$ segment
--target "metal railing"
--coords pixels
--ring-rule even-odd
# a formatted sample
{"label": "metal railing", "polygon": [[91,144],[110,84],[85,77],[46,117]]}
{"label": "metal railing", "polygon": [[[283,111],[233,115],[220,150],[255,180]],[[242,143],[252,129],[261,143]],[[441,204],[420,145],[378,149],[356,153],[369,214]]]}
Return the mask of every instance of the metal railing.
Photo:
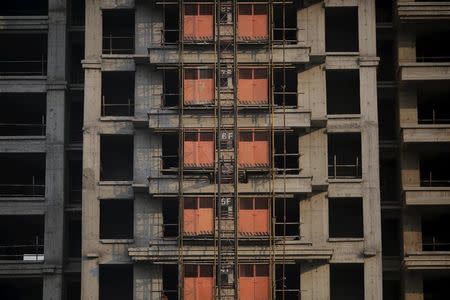
{"label": "metal railing", "polygon": [[442,118],[436,117],[436,109],[434,108],[433,107],[431,113],[431,117],[430,119],[424,118],[419,118],[418,121],[419,123],[426,124],[446,124],[450,123],[450,118]]}
{"label": "metal railing", "polygon": [[0,123],[0,135],[16,136],[31,135],[46,136],[46,131],[45,116],[42,116],[41,124],[25,123]]}
{"label": "metal railing", "polygon": [[432,236],[431,240],[433,241],[426,243],[422,243],[422,247],[423,251],[449,251],[450,249],[450,242],[439,242],[435,236]]}
{"label": "metal railing", "polygon": [[421,186],[437,187],[442,186],[450,186],[450,179],[434,179],[433,176],[433,172],[431,171],[429,172],[428,173],[428,177],[426,178],[421,178],[420,182]]}
{"label": "metal railing", "polygon": [[331,165],[329,163],[328,168],[328,177],[334,179],[360,178],[361,178],[361,167],[360,160],[358,156],[356,156],[355,160],[355,164],[338,164],[337,161],[337,155],[333,155],[333,159]]}
{"label": "metal railing", "polygon": [[113,36],[111,32],[108,36],[104,36],[103,39],[103,54],[133,54],[134,52],[134,36]]}
{"label": "metal railing", "polygon": [[41,197],[45,195],[45,184],[37,184],[34,176],[32,176],[32,183],[28,184],[13,184],[9,183],[5,184],[0,184],[0,196],[27,197],[32,196]]}
{"label": "metal railing", "polygon": [[43,54],[40,60],[0,60],[0,76],[46,76],[47,70],[47,62],[46,58]]}
{"label": "metal railing", "polygon": [[0,260],[13,260],[34,261],[44,261],[44,244],[40,244],[39,237],[40,236],[36,236],[34,243],[21,244],[7,245],[0,245]]}
{"label": "metal railing", "polygon": [[125,103],[106,103],[106,100],[104,95],[102,98],[102,116],[133,116],[134,114],[134,100],[131,98],[127,98],[127,102]]}

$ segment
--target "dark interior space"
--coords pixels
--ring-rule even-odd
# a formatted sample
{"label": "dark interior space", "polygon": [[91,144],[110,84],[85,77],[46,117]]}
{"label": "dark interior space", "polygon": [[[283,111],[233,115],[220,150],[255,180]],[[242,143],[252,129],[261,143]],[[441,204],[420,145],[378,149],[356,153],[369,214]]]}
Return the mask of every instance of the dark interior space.
{"label": "dark interior space", "polygon": [[133,265],[129,264],[99,264],[99,300],[116,300],[133,299]]}
{"label": "dark interior space", "polygon": [[80,300],[81,298],[81,274],[70,274],[65,276],[65,286],[66,300]]}
{"label": "dark interior space", "polygon": [[176,3],[171,5],[164,5],[164,38],[163,43],[167,45],[168,44],[174,44],[178,43],[179,39],[179,7]]}
{"label": "dark interior space", "polygon": [[442,37],[447,37],[450,35],[450,31],[446,30],[442,31],[427,32],[417,35],[416,44],[416,62],[450,62],[450,42]]}
{"label": "dark interior space", "polygon": [[450,172],[448,171],[448,167],[450,164],[450,152],[439,152],[437,153],[432,153],[422,154],[420,157],[420,176],[421,186],[450,186]]}
{"label": "dark interior space", "polygon": [[81,153],[76,157],[72,157],[68,162],[68,171],[69,192],[68,190],[69,198],[69,204],[81,204],[82,198],[82,162]]}
{"label": "dark interior space", "polygon": [[0,278],[0,299],[15,300],[43,300],[43,279],[38,277],[32,277],[28,278],[24,277],[15,277],[11,278]]}
{"label": "dark interior space", "polygon": [[275,150],[274,158],[275,160],[275,166],[278,174],[298,174],[300,170],[299,167],[299,153],[298,134],[292,132],[288,132],[284,131],[282,132],[275,132],[274,136],[275,140],[274,146]]}
{"label": "dark interior space", "polygon": [[274,3],[273,8],[273,42],[276,43],[293,44],[297,42],[297,8],[295,3]]}
{"label": "dark interior space", "polygon": [[394,49],[394,44],[393,40],[377,39],[377,55],[381,58],[377,70],[377,81],[395,81],[395,72]]}
{"label": "dark interior space", "polygon": [[450,88],[447,86],[442,86],[442,84],[439,88],[433,87],[425,89],[425,88],[418,90],[418,124],[450,124],[450,102],[447,100],[450,99]]}
{"label": "dark interior space", "polygon": [[275,285],[276,293],[276,299],[294,300],[299,299],[300,294],[301,290],[300,285],[300,264],[276,264],[275,269],[276,287]]}
{"label": "dark interior space", "polygon": [[379,23],[390,23],[392,22],[393,8],[393,1],[391,0],[377,0],[375,1],[376,7],[376,22]]}
{"label": "dark interior space", "polygon": [[9,1],[2,1],[0,8],[0,16],[22,16],[43,15],[48,15],[48,0],[11,0]]}
{"label": "dark interior space", "polygon": [[25,197],[31,196],[42,197],[45,193],[45,171],[46,165],[45,154],[25,153],[0,153],[0,196]]}
{"label": "dark interior space", "polygon": [[297,107],[297,97],[298,99],[297,90],[297,80],[298,82],[297,74],[297,70],[294,68],[275,68],[273,72],[274,76],[273,80],[274,82],[273,86],[274,88],[274,103],[276,106]]}
{"label": "dark interior space", "polygon": [[83,113],[84,106],[84,97],[83,92],[75,91],[71,91],[69,94],[69,137],[70,143],[76,143],[74,144],[82,143],[83,135],[83,129],[82,131],[84,112]]}
{"label": "dark interior space", "polygon": [[0,244],[0,260],[33,261],[42,261],[44,252],[44,215],[4,215],[0,217],[0,231],[2,238]]}
{"label": "dark interior space", "polygon": [[100,239],[133,239],[134,233],[134,205],[133,200],[125,199],[109,199],[100,201]]}
{"label": "dark interior space", "polygon": [[295,198],[292,199],[288,198],[275,198],[275,203],[274,207],[275,211],[275,236],[288,236],[299,237],[300,218],[299,203],[299,199]]}
{"label": "dark interior space", "polygon": [[174,264],[176,265],[165,264],[162,268],[162,283],[163,287],[162,298],[160,299],[168,300],[175,299],[179,299],[178,296],[178,265]]}
{"label": "dark interior space", "polygon": [[133,180],[133,162],[134,136],[130,135],[101,135],[100,156],[101,160],[100,179],[102,181],[129,181]]}
{"label": "dark interior space", "polygon": [[325,10],[325,42],[326,52],[359,52],[358,21],[358,7],[327,7]]}
{"label": "dark interior space", "polygon": [[446,214],[442,214],[438,215],[422,216],[422,251],[450,251],[450,231],[448,230],[450,227],[450,215]]}
{"label": "dark interior space", "polygon": [[401,285],[400,280],[383,280],[383,300],[400,300],[401,298],[401,288],[400,290]]}
{"label": "dark interior space", "polygon": [[178,235],[179,208],[179,203],[178,199],[174,198],[167,199],[165,197],[162,201],[163,217],[163,237],[177,237]]}
{"label": "dark interior space", "polygon": [[70,0],[69,7],[70,25],[73,26],[84,26],[85,24],[85,1],[75,0]]}
{"label": "dark interior space", "polygon": [[329,178],[361,178],[361,137],[360,133],[337,133],[335,134],[328,134],[328,174]]}
{"label": "dark interior space", "polygon": [[399,201],[398,196],[398,192],[397,188],[399,185],[399,174],[398,167],[397,163],[395,159],[386,159],[380,158],[380,194],[382,202],[394,202]]}
{"label": "dark interior space", "polygon": [[382,219],[382,250],[383,256],[392,256],[399,257],[401,254],[401,240],[400,223],[398,219]]}
{"label": "dark interior space", "polygon": [[15,93],[13,94],[0,94],[0,101],[2,104],[2,108],[0,111],[0,136],[45,136],[46,132],[46,96],[44,93],[40,94],[34,93]]}
{"label": "dark interior space", "polygon": [[[69,35],[69,47],[68,51],[69,61],[69,79],[71,84],[82,84],[84,81],[84,71],[81,62],[84,58],[84,32],[70,32]],[[78,2],[84,2],[83,0]]]}
{"label": "dark interior space", "polygon": [[326,83],[327,105],[327,114],[331,115],[336,114],[360,114],[360,85],[359,70],[326,70]]}
{"label": "dark interior space", "polygon": [[134,101],[135,79],[135,72],[102,72],[102,116],[134,116]]}
{"label": "dark interior space", "polygon": [[164,107],[176,107],[179,105],[180,93],[180,84],[179,73],[178,69],[167,69],[163,71],[163,88],[162,103]]}
{"label": "dark interior space", "polygon": [[68,216],[67,225],[68,248],[67,255],[68,253],[68,258],[73,259],[81,259],[81,245],[82,231],[81,217],[78,213],[77,215],[72,215]]}
{"label": "dark interior space", "polygon": [[102,10],[103,20],[103,54],[134,54],[134,42],[135,28],[134,11],[128,10],[121,10],[116,9],[112,10]]}
{"label": "dark interior space", "polygon": [[361,198],[329,198],[329,238],[364,238],[363,225],[363,204]]}
{"label": "dark interior space", "polygon": [[384,98],[378,97],[378,110],[379,132],[379,139],[382,141],[386,141],[395,140],[398,134],[397,127],[397,121],[396,110],[397,104],[395,100],[390,98]]}
{"label": "dark interior space", "polygon": [[47,72],[47,34],[8,34],[2,33],[0,36],[0,58],[0,76],[45,76]]}
{"label": "dark interior space", "polygon": [[330,288],[331,300],[359,300],[364,299],[364,264],[330,264]]}
{"label": "dark interior space", "polygon": [[434,277],[424,278],[423,283],[423,292],[424,300],[444,300],[448,299],[448,285],[450,281],[450,276],[447,274],[438,277]]}
{"label": "dark interior space", "polygon": [[172,168],[178,168],[179,162],[178,153],[179,145],[179,141],[178,134],[167,133],[162,135],[162,169],[164,170],[168,170]]}

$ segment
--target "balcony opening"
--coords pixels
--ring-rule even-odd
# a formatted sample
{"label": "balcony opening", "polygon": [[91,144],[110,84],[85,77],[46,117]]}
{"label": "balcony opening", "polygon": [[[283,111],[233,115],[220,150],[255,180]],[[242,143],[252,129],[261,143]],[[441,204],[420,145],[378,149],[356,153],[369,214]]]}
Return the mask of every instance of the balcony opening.
{"label": "balcony opening", "polygon": [[212,41],[214,33],[214,5],[207,3],[193,3],[189,4],[184,4],[183,27],[183,38],[185,42],[199,42]]}
{"label": "balcony opening", "polygon": [[73,26],[85,26],[85,1],[74,0],[70,0],[69,9],[70,21],[70,25]]}
{"label": "balcony opening", "polygon": [[44,197],[45,193],[45,177],[46,163],[45,154],[13,153],[0,153],[0,166],[2,166],[0,170],[0,197]]}
{"label": "balcony opening", "polygon": [[161,158],[162,166],[162,172],[166,171],[175,170],[179,167],[179,138],[178,134],[170,133],[162,134],[162,160]]}
{"label": "balcony opening", "polygon": [[274,3],[273,6],[273,27],[273,42],[283,44],[293,44],[297,43],[297,6],[293,3],[287,4],[289,3]]}
{"label": "balcony opening", "polygon": [[[81,62],[84,58],[84,32],[71,32],[69,35],[69,54],[68,52],[69,60],[69,79],[71,84],[80,84],[84,83],[84,71]],[[80,2],[84,3],[84,1],[76,1]]]}
{"label": "balcony opening", "polygon": [[292,132],[288,132],[284,131],[282,132],[275,132],[274,139],[274,146],[275,150],[274,157],[274,164],[278,174],[297,174],[300,172],[299,163],[299,158],[300,156],[299,151],[298,134]]}
{"label": "balcony opening", "polygon": [[102,135],[101,138],[100,152],[101,157],[100,176],[100,181],[129,181],[133,180],[133,159],[134,137],[131,135]]}
{"label": "balcony opening", "polygon": [[326,70],[326,83],[327,105],[327,114],[331,115],[338,114],[360,114],[360,85],[359,70]]}
{"label": "balcony opening", "polygon": [[242,130],[239,132],[238,143],[238,164],[240,168],[253,169],[268,168],[270,164],[269,152],[270,154],[270,135],[268,131],[256,130],[252,130]]}
{"label": "balcony opening", "polygon": [[422,217],[422,251],[450,251],[450,233],[447,228],[450,228],[450,219],[448,214],[439,214],[441,215],[425,216]]}
{"label": "balcony opening", "polygon": [[179,73],[178,69],[164,69],[163,72],[163,84],[162,107],[176,107],[179,105],[180,93],[180,82]]}
{"label": "balcony opening", "polygon": [[377,81],[395,81],[395,65],[394,56],[395,58],[394,44],[393,40],[377,39],[377,55],[381,58],[377,70]]}
{"label": "balcony opening", "polygon": [[401,239],[400,226],[398,219],[382,219],[382,250],[383,256],[400,257],[401,253],[400,243]]}
{"label": "balcony opening", "polygon": [[268,40],[268,8],[267,4],[238,4],[237,30],[238,38],[237,36],[238,41],[243,42],[263,42]]}
{"label": "balcony opening", "polygon": [[0,6],[0,16],[23,16],[44,15],[48,15],[48,0],[15,0],[13,1],[4,1]]}
{"label": "balcony opening", "polygon": [[184,81],[183,86],[184,100],[184,104],[188,106],[195,105],[210,105],[214,104],[215,95],[215,91],[214,68],[188,68],[184,69]]}
{"label": "balcony opening", "polygon": [[326,52],[359,52],[358,22],[358,7],[326,7],[325,12],[325,42]]}
{"label": "balcony opening", "polygon": [[213,269],[212,265],[188,265],[184,265],[183,292],[183,299],[188,300],[195,300],[199,299],[206,300],[214,300],[214,290],[215,286]]}
{"label": "balcony opening", "polygon": [[134,12],[129,10],[103,10],[102,14],[103,16],[103,54],[134,54],[135,20]]}
{"label": "balcony opening", "polygon": [[401,285],[400,280],[396,279],[385,279],[387,276],[384,272],[383,276],[383,300],[401,300]]}
{"label": "balcony opening", "polygon": [[238,70],[238,92],[237,90],[238,104],[246,106],[268,106],[268,69],[264,67],[254,68],[240,67]]}
{"label": "balcony opening", "polygon": [[397,127],[398,129],[397,122],[396,109],[397,105],[395,99],[389,98],[383,98],[379,97],[378,106],[379,138],[382,141],[391,141],[396,139],[398,134]]}
{"label": "balcony opening", "polygon": [[450,88],[439,87],[441,88],[435,88],[423,89],[419,90],[418,95],[418,124],[450,124],[450,104],[448,100],[450,97]]}
{"label": "balcony opening", "polygon": [[134,102],[135,80],[135,72],[102,72],[102,116],[134,116]]}
{"label": "balcony opening", "polygon": [[184,197],[183,199],[184,203],[183,208],[183,234],[186,236],[209,236],[213,235],[214,231],[214,197]]}
{"label": "balcony opening", "polygon": [[276,285],[275,287],[276,299],[299,299],[301,291],[300,288],[300,278],[301,274],[300,269],[300,264],[276,264],[275,269],[275,277]]}
{"label": "balcony opening", "polygon": [[450,62],[450,43],[444,42],[442,37],[450,36],[450,31],[438,31],[436,32],[429,32],[417,35],[416,44],[416,62]]}
{"label": "balcony opening", "polygon": [[83,140],[83,125],[84,111],[83,113],[84,105],[83,92],[77,91],[71,91],[69,94],[69,140],[71,144],[81,144]]}
{"label": "balcony opening", "polygon": [[330,300],[357,300],[364,299],[364,264],[358,264],[330,264]]}
{"label": "balcony opening", "polygon": [[360,133],[336,133],[334,134],[328,134],[328,177],[334,179],[361,178],[362,167],[361,166],[361,138]]}
{"label": "balcony opening", "polygon": [[163,5],[164,22],[163,41],[162,41],[164,45],[177,44],[179,41],[180,32],[179,27],[180,27],[179,14],[179,6],[176,4],[169,5]]}
{"label": "balcony opening", "polygon": [[294,68],[275,68],[274,71],[274,103],[276,106],[287,107],[291,107],[296,108],[298,103],[297,101],[298,97],[297,93],[298,80],[297,75],[297,70]]}
{"label": "balcony opening", "polygon": [[38,277],[14,277],[6,278],[2,277],[0,280],[0,299],[28,300],[43,300],[43,279]]}
{"label": "balcony opening", "polygon": [[77,274],[73,274],[65,275],[64,282],[65,280],[65,288],[66,300],[77,300],[81,299],[81,274],[79,273]]}
{"label": "balcony opening", "polygon": [[450,172],[448,171],[448,167],[450,164],[450,153],[442,152],[441,153],[421,155],[420,160],[420,182],[421,186],[450,186]]}
{"label": "balcony opening", "polygon": [[239,267],[239,288],[240,286],[239,295],[239,299],[270,299],[270,293],[269,289],[270,285],[269,272],[269,264],[240,264]]}
{"label": "balcony opening", "polygon": [[173,265],[169,264],[163,264],[162,267],[162,282],[163,290],[161,299],[166,300],[179,299],[178,290],[178,279],[179,275],[178,270],[178,265],[174,264]]}
{"label": "balcony opening", "polygon": [[99,264],[99,300],[114,300],[133,299],[133,265],[129,264]]}
{"label": "balcony opening", "polygon": [[184,168],[189,169],[208,169],[213,168],[215,160],[215,143],[214,132],[208,131],[197,130],[193,130],[184,133],[183,158]]}
{"label": "balcony opening", "polygon": [[275,226],[275,235],[284,237],[287,236],[299,238],[300,234],[300,216],[299,199],[295,198],[275,198],[274,202]]}
{"label": "balcony opening", "polygon": [[377,0],[375,1],[376,7],[376,23],[392,23],[393,7],[392,1],[381,0]]}
{"label": "balcony opening", "polygon": [[179,202],[177,198],[172,199],[172,198],[166,200],[165,197],[162,201],[163,223],[163,237],[177,237],[179,232],[179,227],[178,223],[179,219]]}
{"label": "balcony opening", "polygon": [[363,225],[363,204],[361,198],[329,198],[329,238],[364,238]]}
{"label": "balcony opening", "polygon": [[82,200],[82,159],[81,154],[74,154],[71,158],[68,163],[68,170],[69,192],[68,190],[69,198],[69,204],[80,205]]}
{"label": "balcony opening", "polygon": [[0,34],[0,43],[2,46],[0,49],[0,76],[46,76],[47,72],[47,34]]}
{"label": "balcony opening", "polygon": [[27,94],[16,93],[14,94],[0,94],[0,101],[2,104],[2,108],[0,111],[0,136],[45,136],[46,132],[46,94],[25,93]]}
{"label": "balcony opening", "polygon": [[399,176],[398,165],[396,159],[380,159],[380,194],[382,202],[399,202],[398,195],[398,186],[400,186],[399,180]]}
{"label": "balcony opening", "polygon": [[81,257],[81,245],[82,231],[81,217],[78,213],[78,215],[72,215],[68,216],[67,227],[67,246],[68,250],[67,254],[69,259],[75,259],[79,260]]}
{"label": "balcony opening", "polygon": [[42,262],[44,259],[44,215],[4,215],[0,217],[0,231],[2,238],[0,246],[0,260],[8,260],[34,262]]}
{"label": "balcony opening", "polygon": [[100,239],[133,239],[134,234],[134,207],[133,200],[125,199],[109,199],[100,201]]}
{"label": "balcony opening", "polygon": [[238,215],[239,227],[239,231],[240,235],[245,236],[267,236],[269,233],[269,205],[270,199],[262,197],[247,197],[239,199],[239,211]]}
{"label": "balcony opening", "polygon": [[440,272],[439,276],[435,274],[430,275],[426,275],[423,281],[423,294],[424,300],[437,300],[444,299],[448,298],[448,284],[450,281],[450,275]]}

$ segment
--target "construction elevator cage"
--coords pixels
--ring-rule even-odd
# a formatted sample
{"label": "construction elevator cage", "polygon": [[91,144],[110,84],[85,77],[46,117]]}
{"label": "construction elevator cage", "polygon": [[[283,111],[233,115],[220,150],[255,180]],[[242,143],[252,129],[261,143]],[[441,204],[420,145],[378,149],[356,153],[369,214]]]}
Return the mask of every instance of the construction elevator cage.
{"label": "construction elevator cage", "polygon": [[[288,139],[293,137],[291,128],[286,125],[286,107],[297,107],[297,87],[295,66],[285,63],[285,46],[296,42],[296,15],[297,5],[296,1],[158,1],[164,13],[163,46],[178,46],[178,63],[161,65],[164,81],[162,107],[178,110],[178,154],[168,151],[178,159],[177,170],[179,187],[178,194],[178,297],[185,299],[300,299],[300,287],[286,290],[286,255],[285,242],[289,233],[298,232],[299,222],[288,223],[285,217],[280,220],[275,211],[279,209],[286,215],[291,195],[286,192],[287,174],[298,172],[299,166],[287,172],[289,161],[297,159],[299,155],[288,151]],[[214,192],[194,194],[184,192],[184,182],[194,177],[206,179],[213,187]],[[241,256],[241,248],[256,244],[270,250],[263,257],[244,260]],[[186,248],[199,243],[210,246],[213,252],[206,254],[199,260],[194,260],[186,255]],[[238,58],[241,51],[261,51],[267,51],[267,59],[259,62],[241,62]],[[255,194],[240,194],[240,187],[257,178],[264,178],[263,190]],[[186,117],[191,115],[206,116],[213,119],[213,126],[204,127],[200,123],[198,128],[186,123]],[[268,123],[251,126],[242,126],[240,120],[243,115],[265,116]],[[204,50],[205,63],[184,59],[187,55]],[[273,62],[273,49],[275,45],[281,56],[282,61]],[[283,190],[275,193],[275,176]],[[275,252],[275,240],[279,241],[282,249]],[[276,109],[283,112],[277,115],[277,128],[274,123]],[[205,57],[213,53],[213,62]]]}

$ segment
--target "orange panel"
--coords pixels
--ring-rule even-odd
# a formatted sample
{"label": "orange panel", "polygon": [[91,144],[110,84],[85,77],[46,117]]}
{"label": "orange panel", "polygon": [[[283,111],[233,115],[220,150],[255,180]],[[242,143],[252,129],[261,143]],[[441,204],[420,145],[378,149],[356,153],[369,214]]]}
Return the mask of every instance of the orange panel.
{"label": "orange panel", "polygon": [[204,234],[211,234],[213,233],[214,223],[214,213],[213,198],[207,197],[200,197],[199,200],[198,219],[197,217],[198,223],[197,229],[199,233]]}
{"label": "orange panel", "polygon": [[213,40],[213,22],[212,5],[208,4],[186,4],[185,7],[184,19],[183,24],[184,40]]}
{"label": "orange panel", "polygon": [[254,104],[259,104],[259,105],[268,103],[268,85],[267,68],[239,68],[238,87],[238,100],[240,104],[245,104],[249,105]]}
{"label": "orange panel", "polygon": [[268,20],[267,5],[261,4],[255,4],[253,8],[254,9],[253,22],[253,36],[254,38],[259,40],[263,40],[268,38]]}
{"label": "orange panel", "polygon": [[268,20],[267,5],[261,4],[239,4],[238,25],[238,39],[243,41],[248,40],[262,40],[268,38]]}
{"label": "orange panel", "polygon": [[185,69],[184,86],[184,104],[188,105],[201,104],[208,104],[213,103],[215,91],[214,90],[214,79],[213,75],[214,73],[213,69]]}
{"label": "orange panel", "polygon": [[250,131],[246,131],[244,132],[240,132],[239,134],[238,151],[238,163],[240,167],[247,167],[254,166],[254,152],[253,137],[253,133]]}
{"label": "orange panel", "polygon": [[255,198],[254,223],[254,232],[257,234],[263,235],[267,235],[269,232],[269,220],[268,199],[266,198]]}
{"label": "orange panel", "polygon": [[269,164],[269,136],[268,132],[260,131],[255,131],[254,134],[254,143],[253,141],[254,149],[254,165],[257,166],[268,166]]}
{"label": "orange panel", "polygon": [[255,265],[255,288],[254,286],[255,292],[255,300],[269,300],[269,293],[270,295],[269,286],[269,269],[268,265]]}
{"label": "orange panel", "polygon": [[267,69],[265,68],[256,68],[258,69],[253,69],[253,73],[254,73],[252,86],[253,90],[253,101],[254,103],[263,104],[267,104],[268,102],[268,82]]}
{"label": "orange panel", "polygon": [[196,132],[189,132],[185,134],[184,147],[183,152],[184,165],[187,167],[192,167],[197,165],[198,159],[198,133]]}
{"label": "orange panel", "polygon": [[252,235],[255,231],[253,203],[253,198],[240,198],[239,201],[239,214],[238,216],[239,232],[244,235]]}
{"label": "orange panel", "polygon": [[239,297],[240,299],[251,300],[255,299],[255,286],[253,269],[253,265],[244,264],[239,266],[239,288],[240,286],[239,293]]}
{"label": "orange panel", "polygon": [[188,132],[185,134],[184,147],[184,163],[185,167],[212,167],[214,164],[214,134],[210,132]]}
{"label": "orange panel", "polygon": [[185,265],[185,271],[183,291],[183,299],[188,300],[213,300],[214,294],[214,279],[212,271],[212,266],[208,265]]}
{"label": "orange panel", "polygon": [[239,9],[238,18],[238,38],[242,40],[248,40],[252,39],[253,33],[253,20],[252,5],[250,4],[240,4],[238,8]]}

